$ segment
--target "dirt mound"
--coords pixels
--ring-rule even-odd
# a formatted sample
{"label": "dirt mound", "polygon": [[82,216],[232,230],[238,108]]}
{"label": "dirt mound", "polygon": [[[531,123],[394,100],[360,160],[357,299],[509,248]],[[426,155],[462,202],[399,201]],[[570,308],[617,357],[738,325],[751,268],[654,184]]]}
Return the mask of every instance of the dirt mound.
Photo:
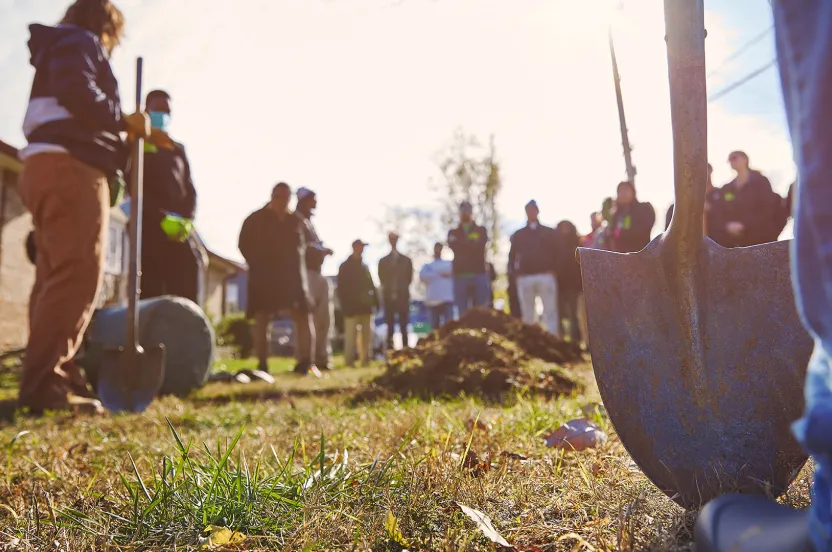
{"label": "dirt mound", "polygon": [[454,396],[464,393],[491,398],[498,398],[512,389],[525,389],[548,396],[566,395],[581,386],[579,380],[568,373],[560,364],[581,359],[580,352],[577,348],[550,335],[541,328],[527,325],[503,313],[478,308],[468,313],[458,321],[452,322],[419,343],[417,347],[390,353],[387,372],[372,382],[371,386],[357,397],[358,401],[392,395],[422,397]]}

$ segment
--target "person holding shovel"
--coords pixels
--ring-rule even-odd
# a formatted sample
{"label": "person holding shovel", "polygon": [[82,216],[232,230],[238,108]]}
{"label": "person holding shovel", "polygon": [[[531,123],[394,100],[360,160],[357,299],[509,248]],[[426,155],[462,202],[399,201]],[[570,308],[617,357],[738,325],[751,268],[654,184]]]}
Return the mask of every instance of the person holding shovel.
{"label": "person holding shovel", "polygon": [[[199,269],[196,255],[189,240],[193,227],[196,205],[196,191],[192,180],[189,162],[183,145],[177,142],[172,149],[161,148],[151,143],[144,143],[144,188],[142,222],[141,298],[145,299],[168,295],[182,297],[198,303],[198,293]],[[159,90],[154,90],[147,94],[145,105],[150,117],[152,128],[167,132],[171,118],[172,102],[169,93]]]}
{"label": "person holding shovel", "polygon": [[832,118],[832,42],[832,3],[818,0],[795,2],[773,0],[777,54],[784,100],[799,178],[794,193],[794,239],[791,252],[792,276],[798,310],[815,344],[805,383],[805,409],[803,417],[791,426],[795,437],[811,455],[815,463],[812,503],[807,511],[796,510],[761,497],[742,495],[725,495],[712,501],[700,512],[695,531],[697,550],[703,552],[827,552],[832,551],[832,254],[832,155],[832,136],[828,123]]}
{"label": "person holding shovel", "polygon": [[72,409],[98,413],[103,409],[72,360],[93,314],[103,277],[110,204],[119,196],[128,153],[122,134],[145,139],[164,147],[170,147],[170,140],[161,132],[152,132],[145,113],[123,114],[116,80],[108,60],[122,37],[125,22],[122,12],[108,0],[78,0],[70,5],[58,26],[31,25],[28,45],[35,74],[23,128],[28,143],[19,154],[24,166],[20,179],[20,193],[27,208],[33,215],[36,276],[29,303],[30,332],[20,385],[18,404],[36,415],[46,410]]}
{"label": "person holding shovel", "polygon": [[638,201],[635,186],[632,182],[624,181],[617,186],[617,197],[614,208],[611,212],[611,217],[608,232],[611,243],[611,250],[620,253],[629,253],[641,251],[650,242],[651,232],[656,218],[655,211],[650,203]]}
{"label": "person holding shovel", "polygon": [[292,194],[291,187],[282,182],[273,187],[271,201],[245,219],[239,235],[239,249],[249,267],[247,310],[248,317],[254,320],[253,335],[254,344],[259,363],[257,371],[268,373],[268,359],[269,353],[268,332],[269,324],[275,316],[286,313],[291,314],[297,328],[305,325],[304,331],[297,331],[298,340],[296,346],[301,352],[301,360],[295,368],[295,372],[320,376],[320,372],[314,363],[315,338],[314,323],[311,312],[312,301],[308,289],[305,261],[305,241],[303,227],[300,221],[288,208]]}

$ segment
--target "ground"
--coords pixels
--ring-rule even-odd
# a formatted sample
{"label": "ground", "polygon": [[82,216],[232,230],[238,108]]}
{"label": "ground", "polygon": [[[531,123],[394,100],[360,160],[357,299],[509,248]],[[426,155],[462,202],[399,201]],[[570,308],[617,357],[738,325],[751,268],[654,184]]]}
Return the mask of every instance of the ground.
{"label": "ground", "polygon": [[[277,384],[211,384],[187,399],[167,397],[156,402],[143,414],[89,417],[61,414],[39,419],[18,418],[12,423],[0,421],[0,441],[6,454],[0,460],[0,550],[201,550],[228,539],[233,550],[495,550],[495,546],[458,505],[468,506],[487,515],[500,535],[519,550],[693,550],[690,541],[693,518],[655,489],[635,468],[606,419],[596,412],[594,419],[612,437],[598,449],[566,453],[545,448],[544,437],[563,422],[580,416],[582,407],[598,400],[588,364],[575,367],[590,383],[587,392],[555,401],[517,395],[502,404],[488,404],[469,396],[450,401],[379,401],[355,405],[350,399],[365,382],[384,371],[381,366],[359,369],[337,368],[320,380],[291,375],[289,360],[272,359],[272,368],[279,372]],[[786,499],[804,505],[807,487],[805,473],[795,484]],[[13,397],[13,378],[0,374],[0,399]],[[226,361],[220,368],[233,370],[252,362]]]}

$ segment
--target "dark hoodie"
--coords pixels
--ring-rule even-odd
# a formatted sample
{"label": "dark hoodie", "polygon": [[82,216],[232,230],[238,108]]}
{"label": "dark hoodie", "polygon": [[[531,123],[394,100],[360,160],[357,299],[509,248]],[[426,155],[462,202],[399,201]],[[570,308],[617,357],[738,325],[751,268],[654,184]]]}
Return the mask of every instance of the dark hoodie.
{"label": "dark hoodie", "polygon": [[104,50],[96,36],[89,31],[73,25],[61,25],[54,27],[36,24],[29,26],[31,37],[28,43],[31,55],[30,61],[35,70],[30,100],[23,127],[29,146],[20,152],[23,158],[40,151],[65,151],[75,158],[111,176],[124,169],[127,158],[127,149],[119,133],[126,129],[121,113],[118,85]]}
{"label": "dark hoodie", "polygon": [[656,218],[654,209],[650,203],[635,201],[631,204],[618,206],[607,229],[612,241],[612,250],[621,253],[629,253],[641,251],[650,242],[651,232]]}
{"label": "dark hoodie", "polygon": [[723,229],[727,228],[727,223],[734,221],[742,223],[745,229],[740,236],[729,235],[724,229],[724,238],[719,243],[726,247],[744,247],[776,241],[781,230],[778,220],[782,207],[782,198],[772,190],[769,180],[758,171],[751,171],[749,180],[741,189],[737,187],[736,179],[721,188],[722,200],[717,204],[718,208],[716,215]]}

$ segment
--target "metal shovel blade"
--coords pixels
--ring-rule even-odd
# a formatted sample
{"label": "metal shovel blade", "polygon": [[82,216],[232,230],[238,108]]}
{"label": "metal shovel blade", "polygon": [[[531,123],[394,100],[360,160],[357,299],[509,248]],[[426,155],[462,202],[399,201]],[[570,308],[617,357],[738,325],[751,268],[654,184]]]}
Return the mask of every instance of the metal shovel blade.
{"label": "metal shovel blade", "polygon": [[[695,507],[726,491],[779,494],[785,490],[807,458],[790,433],[790,423],[802,415],[805,372],[813,344],[798,319],[789,274],[789,242],[780,242],[739,249],[724,249],[703,236],[698,261],[691,265],[678,258],[679,245],[663,234],[638,253],[626,255],[596,250],[580,249],[593,367],[604,405],[625,448],[654,484],[684,507]],[[685,301],[691,290],[697,301]],[[686,281],[693,290],[681,289]]]}
{"label": "metal shovel blade", "polygon": [[134,351],[123,347],[105,352],[98,376],[97,391],[99,399],[105,408],[114,412],[140,412],[145,410],[158,394],[164,381],[165,348],[160,344],[146,349],[140,347]]}

